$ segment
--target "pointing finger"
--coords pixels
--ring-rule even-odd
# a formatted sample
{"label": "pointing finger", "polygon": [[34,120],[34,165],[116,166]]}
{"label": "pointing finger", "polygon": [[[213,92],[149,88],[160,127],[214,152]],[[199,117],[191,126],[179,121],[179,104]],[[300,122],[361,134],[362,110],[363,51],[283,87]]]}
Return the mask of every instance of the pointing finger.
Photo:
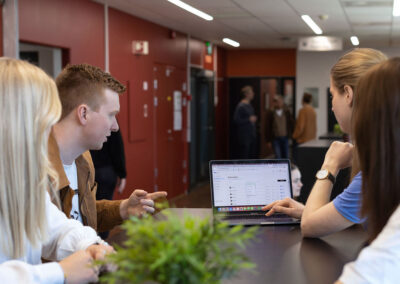
{"label": "pointing finger", "polygon": [[147,194],[147,198],[154,200],[165,197],[167,196],[167,192],[163,191],[159,191],[161,192],[155,192]]}

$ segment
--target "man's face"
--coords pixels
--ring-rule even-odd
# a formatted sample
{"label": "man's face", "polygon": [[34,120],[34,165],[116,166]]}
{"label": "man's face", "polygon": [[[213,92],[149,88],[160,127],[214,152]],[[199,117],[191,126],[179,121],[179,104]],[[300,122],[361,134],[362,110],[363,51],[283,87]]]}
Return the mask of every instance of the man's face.
{"label": "man's face", "polygon": [[248,95],[246,95],[248,100],[250,100],[250,101],[254,99],[254,92],[252,88],[247,94]]}
{"label": "man's face", "polygon": [[92,150],[97,150],[102,149],[103,143],[107,141],[107,137],[111,135],[111,131],[117,131],[119,127],[116,118],[116,116],[120,109],[119,98],[119,94],[109,89],[104,89],[103,99],[97,111],[89,109],[88,115],[87,132],[86,136],[88,145],[87,144],[87,149]]}

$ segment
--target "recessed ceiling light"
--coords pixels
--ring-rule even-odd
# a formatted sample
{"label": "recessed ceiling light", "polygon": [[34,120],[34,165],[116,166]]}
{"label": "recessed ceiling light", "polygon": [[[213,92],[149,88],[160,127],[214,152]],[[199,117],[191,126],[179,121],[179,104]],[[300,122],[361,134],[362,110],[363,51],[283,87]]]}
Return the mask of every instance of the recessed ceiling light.
{"label": "recessed ceiling light", "polygon": [[350,41],[351,39],[351,41],[354,46],[358,46],[359,44],[359,40],[357,36],[351,36]]}
{"label": "recessed ceiling light", "polygon": [[306,24],[313,30],[315,34],[319,35],[322,34],[322,31],[320,27],[313,21],[309,15],[302,15],[301,17]]}
{"label": "recessed ceiling light", "polygon": [[398,17],[396,16],[400,16],[400,0],[394,0],[393,3],[393,16]]}
{"label": "recessed ceiling light", "polygon": [[228,38],[223,38],[223,42],[227,44],[235,47],[239,47],[240,45],[240,43]]}
{"label": "recessed ceiling light", "polygon": [[213,19],[213,17],[187,4],[179,0],[166,0],[169,2],[178,6],[183,9],[200,17],[208,21],[212,21]]}

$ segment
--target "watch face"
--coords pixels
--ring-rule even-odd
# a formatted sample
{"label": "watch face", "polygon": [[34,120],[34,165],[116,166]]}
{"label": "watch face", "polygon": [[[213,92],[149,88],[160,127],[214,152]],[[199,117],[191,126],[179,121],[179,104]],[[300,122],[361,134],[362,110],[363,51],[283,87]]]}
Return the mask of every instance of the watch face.
{"label": "watch face", "polygon": [[316,176],[317,176],[318,179],[323,179],[327,178],[328,174],[329,174],[327,170],[323,169],[325,170],[322,170],[318,171]]}

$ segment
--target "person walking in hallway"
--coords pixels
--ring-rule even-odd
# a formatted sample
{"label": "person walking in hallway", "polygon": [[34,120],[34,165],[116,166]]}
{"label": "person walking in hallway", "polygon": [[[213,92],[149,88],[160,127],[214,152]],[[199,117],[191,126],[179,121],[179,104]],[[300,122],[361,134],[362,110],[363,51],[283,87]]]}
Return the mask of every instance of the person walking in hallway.
{"label": "person walking in hallway", "polygon": [[300,109],[294,132],[292,137],[296,140],[298,144],[301,144],[311,140],[316,139],[317,124],[316,121],[316,113],[314,109],[311,105],[312,99],[312,95],[308,93],[304,93],[303,97],[302,102],[303,107]]}
{"label": "person walking in hallway", "polygon": [[282,95],[276,95],[273,100],[273,109],[268,111],[266,114],[266,139],[267,143],[271,143],[275,153],[275,156],[277,159],[282,158],[288,158],[289,156],[288,150],[289,146],[289,139],[291,136],[293,128],[293,119],[289,109],[285,107]]}
{"label": "person walking in hallway", "polygon": [[243,159],[256,158],[256,125],[257,117],[255,114],[254,107],[250,104],[254,97],[254,92],[252,86],[246,86],[241,89],[241,96],[242,98],[235,110],[233,118],[236,130],[236,134],[237,148],[236,158]]}

